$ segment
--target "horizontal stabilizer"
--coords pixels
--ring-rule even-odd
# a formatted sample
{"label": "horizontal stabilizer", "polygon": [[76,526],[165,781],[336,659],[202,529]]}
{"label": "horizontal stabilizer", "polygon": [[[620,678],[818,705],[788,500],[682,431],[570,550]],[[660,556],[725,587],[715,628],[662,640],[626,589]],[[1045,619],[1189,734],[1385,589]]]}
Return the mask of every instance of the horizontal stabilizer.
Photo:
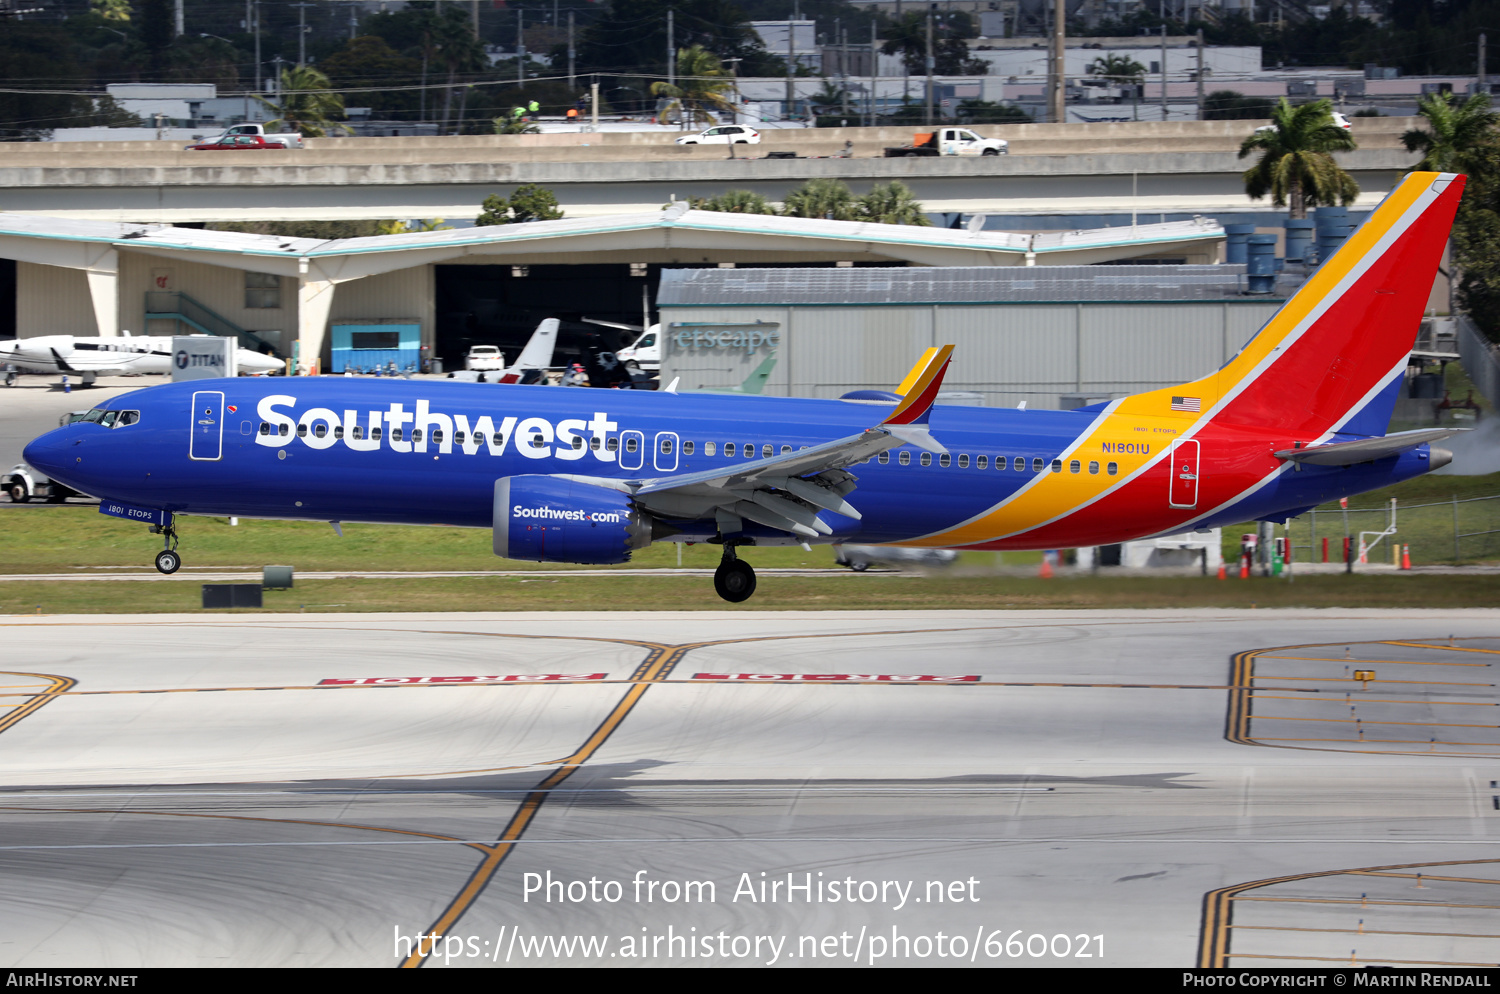
{"label": "horizontal stabilizer", "polygon": [[1274,453],[1277,458],[1314,465],[1345,466],[1393,456],[1425,443],[1442,439],[1470,429],[1444,428],[1402,432],[1387,436],[1318,445],[1299,449],[1284,449]]}

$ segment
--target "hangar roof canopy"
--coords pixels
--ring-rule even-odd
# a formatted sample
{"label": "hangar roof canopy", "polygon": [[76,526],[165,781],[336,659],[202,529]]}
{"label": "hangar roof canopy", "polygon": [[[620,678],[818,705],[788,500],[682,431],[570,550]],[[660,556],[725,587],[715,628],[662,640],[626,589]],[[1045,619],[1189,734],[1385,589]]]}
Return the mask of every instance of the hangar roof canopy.
{"label": "hangar roof canopy", "polygon": [[1082,266],[783,269],[664,269],[656,303],[662,307],[717,306],[973,304],[1102,302],[1165,302],[1281,299],[1294,289],[1290,280],[1280,281],[1272,294],[1247,295],[1244,265],[1086,265]]}

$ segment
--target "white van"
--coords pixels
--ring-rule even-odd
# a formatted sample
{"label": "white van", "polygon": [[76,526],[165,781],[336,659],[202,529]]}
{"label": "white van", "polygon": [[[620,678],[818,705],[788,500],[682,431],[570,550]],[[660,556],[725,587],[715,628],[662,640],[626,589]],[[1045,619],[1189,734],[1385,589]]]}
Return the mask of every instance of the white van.
{"label": "white van", "polygon": [[636,341],[616,353],[616,358],[622,362],[633,362],[643,371],[659,371],[661,362],[660,324],[652,324]]}

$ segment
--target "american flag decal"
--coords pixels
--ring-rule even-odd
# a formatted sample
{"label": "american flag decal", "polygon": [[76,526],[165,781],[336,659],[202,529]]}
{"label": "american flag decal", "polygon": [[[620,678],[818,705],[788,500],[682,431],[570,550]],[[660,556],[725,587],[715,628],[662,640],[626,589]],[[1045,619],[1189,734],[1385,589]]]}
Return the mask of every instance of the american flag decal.
{"label": "american flag decal", "polygon": [[1181,411],[1197,413],[1201,411],[1201,398],[1191,397],[1174,396],[1171,400],[1170,409],[1176,411]]}

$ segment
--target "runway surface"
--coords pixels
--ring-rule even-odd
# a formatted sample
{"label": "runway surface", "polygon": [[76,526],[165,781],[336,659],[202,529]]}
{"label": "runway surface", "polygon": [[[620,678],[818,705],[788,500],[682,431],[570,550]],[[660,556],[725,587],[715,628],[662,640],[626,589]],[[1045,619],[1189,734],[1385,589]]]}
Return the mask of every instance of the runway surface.
{"label": "runway surface", "polygon": [[14,618],[5,621],[0,718],[0,962],[7,966],[315,965],[319,966],[722,965],[1328,966],[1343,964],[1495,964],[1500,943],[1500,611],[1183,611],[1151,612],[666,613]]}

